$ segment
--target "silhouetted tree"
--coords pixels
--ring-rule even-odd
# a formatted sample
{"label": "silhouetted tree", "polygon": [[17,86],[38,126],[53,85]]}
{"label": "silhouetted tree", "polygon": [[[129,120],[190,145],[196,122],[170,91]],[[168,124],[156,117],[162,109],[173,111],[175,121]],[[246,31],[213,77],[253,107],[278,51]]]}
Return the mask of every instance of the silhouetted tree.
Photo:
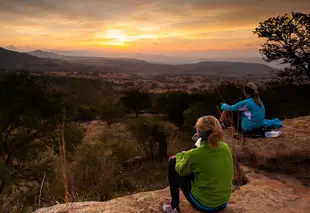
{"label": "silhouetted tree", "polygon": [[[282,16],[273,17],[259,24],[259,26],[255,29],[254,34],[257,34],[259,38],[266,38],[267,40],[260,50],[260,53],[265,56],[265,60],[269,62],[274,61],[279,61],[283,64],[290,64],[290,68],[286,69],[285,75],[281,77],[287,77],[291,78],[295,76],[299,77],[304,76],[310,79],[310,14],[296,13],[293,12],[291,15],[286,14]],[[297,80],[301,80],[300,78]]]}
{"label": "silhouetted tree", "polygon": [[[56,92],[44,81],[39,78],[23,72],[18,73],[10,73],[4,76],[0,81],[0,128],[1,132],[0,143],[0,193],[3,191],[5,186],[12,184],[17,185],[34,181],[40,182],[42,178],[44,171],[47,171],[53,160],[41,154],[48,149],[53,149],[57,154],[59,146],[58,143],[57,127],[61,125],[63,121],[63,110],[65,106],[63,102],[61,94]],[[72,129],[69,121],[64,129],[65,140],[68,145],[68,150],[74,150],[74,145],[81,142],[83,135],[78,133],[79,138],[76,137],[77,132]]]}
{"label": "silhouetted tree", "polygon": [[133,90],[126,91],[124,96],[120,98],[120,103],[126,107],[127,109],[136,113],[136,118],[140,114],[142,110],[147,108],[151,105],[149,96],[147,92],[141,91],[138,89],[131,89]]}
{"label": "silhouetted tree", "polygon": [[166,95],[166,99],[164,104],[163,102],[163,107],[165,107],[165,112],[169,118],[171,120],[177,124],[183,124],[183,115],[182,117],[184,110],[185,110],[189,107],[190,103],[189,97],[188,93],[176,91],[178,92],[171,92]]}

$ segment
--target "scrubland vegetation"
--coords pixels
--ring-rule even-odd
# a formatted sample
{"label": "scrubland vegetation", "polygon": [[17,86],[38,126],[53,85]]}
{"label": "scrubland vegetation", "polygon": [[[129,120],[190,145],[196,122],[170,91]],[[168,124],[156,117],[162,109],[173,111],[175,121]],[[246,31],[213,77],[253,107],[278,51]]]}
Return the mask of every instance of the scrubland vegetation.
{"label": "scrubland vegetation", "polygon": [[[135,192],[161,188],[167,185],[166,175],[167,157],[179,151],[186,150],[192,147],[191,135],[194,131],[193,126],[198,116],[206,114],[219,115],[218,107],[221,102],[233,103],[240,100],[242,85],[223,81],[220,85],[201,92],[189,93],[179,91],[160,94],[153,94],[138,89],[123,91],[114,91],[107,82],[88,79],[59,78],[45,79],[21,72],[22,73],[8,73],[1,81],[1,95],[3,103],[1,107],[1,126],[3,134],[1,145],[1,184],[2,212],[26,212],[42,206],[65,202],[65,192],[61,156],[61,142],[63,133],[66,147],[65,155],[67,168],[68,201],[105,200]],[[306,84],[298,85],[273,81],[261,84],[260,92],[267,109],[267,117],[289,118],[310,114],[308,106],[310,99],[304,96],[295,94],[309,94],[310,86]]]}
{"label": "scrubland vegetation", "polygon": [[[208,114],[218,117],[220,103],[232,104],[240,100],[243,82],[233,81],[222,81],[187,92],[181,90],[161,93],[154,93],[129,83],[128,88],[116,89],[114,84],[103,79],[78,78],[67,76],[40,76],[21,71],[17,72],[7,72],[0,78],[0,126],[1,130],[0,147],[0,212],[11,213],[31,212],[39,207],[72,201],[98,200],[102,201],[135,192],[156,189],[167,186],[166,166],[168,156],[193,147],[191,137],[194,132],[193,128],[197,117]],[[261,51],[269,61],[283,59],[292,66],[277,76],[281,78],[272,78],[259,83],[259,89],[262,100],[266,107],[267,118],[277,117],[281,119],[310,115],[309,52],[309,15],[293,13],[291,17],[286,16],[270,19],[258,27],[255,32],[260,37],[268,38],[271,44],[267,42]],[[243,148],[242,155],[235,158],[236,169],[239,160],[252,166],[281,173],[290,172],[299,166],[308,165],[309,158],[305,156],[299,158],[292,154],[286,158],[274,158],[259,162],[259,157]],[[282,28],[287,35],[299,33],[300,38],[285,36],[278,37]],[[306,180],[305,185],[310,183]]]}

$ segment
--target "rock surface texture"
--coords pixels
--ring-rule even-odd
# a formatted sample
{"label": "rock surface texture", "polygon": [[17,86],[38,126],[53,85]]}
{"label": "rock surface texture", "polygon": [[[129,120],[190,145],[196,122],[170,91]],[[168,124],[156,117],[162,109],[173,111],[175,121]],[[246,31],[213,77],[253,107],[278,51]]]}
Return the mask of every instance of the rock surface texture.
{"label": "rock surface texture", "polygon": [[[266,173],[246,168],[243,170],[247,172],[248,183],[235,191],[232,196],[231,201],[227,208],[221,212],[226,213],[305,213],[309,213],[310,209],[310,188],[301,185],[299,181],[292,179],[279,178],[275,179],[269,178],[273,175],[266,175]],[[136,213],[161,212],[161,205],[170,199],[169,189],[166,188],[161,190],[139,193],[128,196],[118,198],[105,202],[83,202],[69,203],[68,206],[69,212],[74,213],[117,213],[121,212]],[[37,213],[66,213],[66,204],[62,204],[40,209],[34,212]],[[192,208],[182,195],[181,200],[181,209],[183,213],[192,212]]]}

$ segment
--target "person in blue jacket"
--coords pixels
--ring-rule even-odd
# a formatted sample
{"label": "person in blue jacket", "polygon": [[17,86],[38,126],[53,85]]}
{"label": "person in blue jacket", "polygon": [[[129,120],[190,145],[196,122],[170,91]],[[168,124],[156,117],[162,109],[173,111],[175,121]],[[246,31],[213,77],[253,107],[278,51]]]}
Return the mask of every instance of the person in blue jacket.
{"label": "person in blue jacket", "polygon": [[[239,132],[241,131],[246,133],[264,127],[265,112],[265,108],[259,96],[259,91],[258,93],[257,86],[253,83],[249,83],[244,87],[243,93],[246,99],[237,103],[233,105],[223,104],[220,106],[223,111],[220,120],[222,127],[225,128],[229,125],[233,125],[234,117],[241,116],[241,130],[239,129],[239,125],[236,127]],[[237,116],[234,112],[238,112]]]}

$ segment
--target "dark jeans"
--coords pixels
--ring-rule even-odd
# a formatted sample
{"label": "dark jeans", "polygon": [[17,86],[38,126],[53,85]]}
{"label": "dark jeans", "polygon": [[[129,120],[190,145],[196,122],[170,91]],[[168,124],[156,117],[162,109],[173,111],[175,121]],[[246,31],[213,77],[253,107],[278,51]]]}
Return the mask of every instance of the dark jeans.
{"label": "dark jeans", "polygon": [[181,189],[188,202],[196,209],[203,212],[216,212],[221,210],[225,208],[227,206],[222,206],[213,210],[209,210],[207,211],[198,207],[190,197],[191,189],[191,183],[193,180],[193,176],[181,176],[176,172],[175,167],[176,163],[176,159],[175,158],[169,160],[168,169],[168,176],[170,189],[171,197],[172,197],[171,204],[172,208],[175,208],[179,206],[179,189]]}

